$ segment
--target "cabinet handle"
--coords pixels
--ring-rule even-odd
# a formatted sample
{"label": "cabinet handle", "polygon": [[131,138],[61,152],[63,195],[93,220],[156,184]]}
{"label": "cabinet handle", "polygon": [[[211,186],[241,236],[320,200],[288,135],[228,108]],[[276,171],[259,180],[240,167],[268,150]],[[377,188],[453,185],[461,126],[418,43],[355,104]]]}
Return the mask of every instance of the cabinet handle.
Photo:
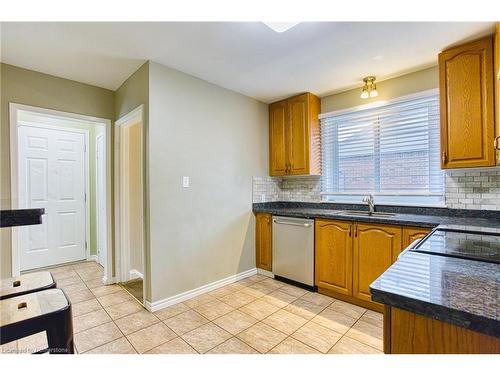
{"label": "cabinet handle", "polygon": [[357,229],[357,225],[354,225],[354,229],[355,227],[354,232],[354,237],[357,237],[357,231],[358,233]]}
{"label": "cabinet handle", "polygon": [[443,165],[446,164],[447,160],[447,156],[446,151],[443,151],[442,156],[442,163]]}
{"label": "cabinet handle", "polygon": [[500,150],[499,146],[499,142],[500,136],[496,136],[498,137],[495,137],[494,142],[494,147],[496,150]]}
{"label": "cabinet handle", "polygon": [[349,228],[349,237],[353,236],[352,235],[352,225],[350,225]]}

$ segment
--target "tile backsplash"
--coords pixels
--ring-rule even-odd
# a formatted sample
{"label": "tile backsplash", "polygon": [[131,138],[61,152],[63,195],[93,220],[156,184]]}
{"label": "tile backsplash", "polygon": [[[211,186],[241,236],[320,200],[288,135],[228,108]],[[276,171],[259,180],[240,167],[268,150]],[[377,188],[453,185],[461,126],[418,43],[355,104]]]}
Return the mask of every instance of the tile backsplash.
{"label": "tile backsplash", "polygon": [[447,207],[451,208],[466,209],[500,210],[500,168],[493,168],[489,169],[461,170],[454,170],[445,172],[445,199]]}
{"label": "tile backsplash", "polygon": [[281,182],[281,197],[283,201],[317,202],[321,200],[321,177],[303,177],[301,178],[283,178]]}
{"label": "tile backsplash", "polygon": [[[452,170],[445,171],[445,200],[447,208],[469,209],[500,210],[500,168],[490,168],[486,169]],[[253,178],[253,203],[280,201],[321,202],[321,177],[274,177],[264,176]]]}
{"label": "tile backsplash", "polygon": [[319,176],[311,177],[288,177],[284,178],[278,177],[261,176],[253,178],[253,203],[269,202],[276,201],[288,201],[311,202],[317,202],[321,201],[321,180]]}
{"label": "tile backsplash", "polygon": [[266,202],[281,201],[282,200],[281,185],[282,178],[278,177],[262,176],[255,177],[254,175],[253,179],[252,194],[252,203],[259,203]]}

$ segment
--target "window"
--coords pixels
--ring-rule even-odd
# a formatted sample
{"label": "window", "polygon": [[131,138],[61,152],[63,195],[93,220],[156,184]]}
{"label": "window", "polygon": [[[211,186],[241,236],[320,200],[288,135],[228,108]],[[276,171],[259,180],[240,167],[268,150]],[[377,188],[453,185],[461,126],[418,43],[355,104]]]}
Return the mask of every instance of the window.
{"label": "window", "polygon": [[321,121],[322,153],[322,195],[328,200],[338,201],[359,202],[361,197],[369,193],[374,194],[377,203],[396,204],[401,203],[439,205],[444,204],[444,175],[440,168],[439,119],[439,95],[434,91],[398,99],[375,107],[339,112],[322,116]]}

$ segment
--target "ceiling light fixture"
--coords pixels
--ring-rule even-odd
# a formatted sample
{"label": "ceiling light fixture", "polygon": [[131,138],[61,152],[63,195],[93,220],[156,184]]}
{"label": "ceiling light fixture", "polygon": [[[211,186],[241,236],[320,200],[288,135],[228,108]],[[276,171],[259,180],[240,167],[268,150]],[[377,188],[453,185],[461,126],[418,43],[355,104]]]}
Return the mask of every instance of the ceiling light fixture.
{"label": "ceiling light fixture", "polygon": [[264,24],[276,32],[281,33],[286,31],[297,25],[300,22],[263,22]]}
{"label": "ceiling light fixture", "polygon": [[378,93],[377,88],[375,83],[376,77],[374,76],[370,76],[363,78],[364,86],[363,84],[362,92],[360,96],[360,98],[364,99],[377,97]]}

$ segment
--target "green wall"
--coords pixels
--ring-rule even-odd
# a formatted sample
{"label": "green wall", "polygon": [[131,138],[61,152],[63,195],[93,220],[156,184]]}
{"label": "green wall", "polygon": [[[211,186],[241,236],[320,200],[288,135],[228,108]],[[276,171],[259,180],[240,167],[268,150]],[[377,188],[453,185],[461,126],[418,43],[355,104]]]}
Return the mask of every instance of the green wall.
{"label": "green wall", "polygon": [[394,99],[395,98],[439,87],[439,75],[438,66],[428,68],[418,71],[383,81],[377,82],[377,89],[379,94],[376,98],[360,99],[361,89],[361,82],[359,88],[354,89],[323,97],[321,99],[321,112],[324,113],[353,107],[377,101]]}
{"label": "green wall", "polygon": [[[16,103],[103,118],[113,120],[115,116],[114,95],[113,91],[49,75],[32,71],[2,63],[0,67],[0,163],[0,202],[2,208],[10,207],[10,162],[9,103]],[[11,276],[11,228],[1,228],[0,233],[0,277],[5,278]]]}
{"label": "green wall", "polygon": [[[149,145],[149,103],[150,81],[150,63],[146,62],[123,83],[115,93],[115,118],[116,120],[143,104],[144,108],[143,141],[143,149],[148,151]],[[143,173],[144,189],[143,193],[144,211],[144,231],[143,236],[144,242],[145,258],[143,259],[144,275],[151,275],[151,261],[149,241],[149,209],[149,171],[147,166],[149,165],[149,156],[146,151],[144,155]],[[145,277],[145,299],[151,301],[151,277]]]}
{"label": "green wall", "polygon": [[[255,221],[252,212],[252,177],[266,175],[268,171],[268,106],[256,100],[151,61],[150,66],[149,147],[145,150],[149,158],[150,182],[148,199],[152,203],[148,215],[150,242],[152,293],[150,302],[155,302],[240,273],[255,268]],[[182,187],[182,176],[191,176],[191,186],[187,189]]]}

